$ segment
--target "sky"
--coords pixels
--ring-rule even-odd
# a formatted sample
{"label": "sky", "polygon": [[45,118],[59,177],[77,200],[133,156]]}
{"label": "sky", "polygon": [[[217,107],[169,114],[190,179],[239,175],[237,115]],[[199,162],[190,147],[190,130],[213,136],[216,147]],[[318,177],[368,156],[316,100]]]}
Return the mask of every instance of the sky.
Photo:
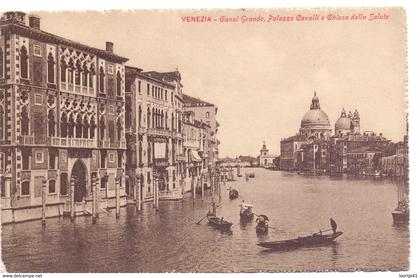
{"label": "sky", "polygon": [[[41,17],[41,29],[94,47],[105,49],[105,41],[114,41],[114,53],[130,59],[127,64],[148,70],[169,71],[177,69],[181,72],[184,93],[214,103],[218,108],[217,119],[219,123],[220,156],[252,155],[257,156],[264,140],[272,154],[280,154],[280,140],[297,133],[303,116],[309,107],[315,90],[320,100],[321,108],[328,114],[332,129],[341,112],[342,108],[359,111],[362,131],[371,130],[381,134],[395,142],[402,140],[405,134],[406,104],[406,48],[405,15],[401,9],[383,10],[371,8],[363,10],[297,10],[206,10],[82,12],[34,12]],[[263,16],[268,20],[269,15],[291,16],[319,14],[326,16],[331,13],[349,15],[361,12],[368,16],[372,13],[389,14],[389,20],[330,21],[255,22],[251,23],[220,22],[220,17]],[[183,22],[182,16],[209,16],[218,22]]]}

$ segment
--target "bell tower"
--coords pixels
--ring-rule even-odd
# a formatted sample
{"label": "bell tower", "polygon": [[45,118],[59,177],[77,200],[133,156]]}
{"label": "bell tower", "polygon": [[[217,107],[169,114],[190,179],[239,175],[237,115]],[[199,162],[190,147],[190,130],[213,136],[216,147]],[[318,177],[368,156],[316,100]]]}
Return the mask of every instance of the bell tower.
{"label": "bell tower", "polygon": [[360,134],[360,117],[358,112],[356,108],[353,115],[352,123],[353,121],[353,133],[358,134]]}

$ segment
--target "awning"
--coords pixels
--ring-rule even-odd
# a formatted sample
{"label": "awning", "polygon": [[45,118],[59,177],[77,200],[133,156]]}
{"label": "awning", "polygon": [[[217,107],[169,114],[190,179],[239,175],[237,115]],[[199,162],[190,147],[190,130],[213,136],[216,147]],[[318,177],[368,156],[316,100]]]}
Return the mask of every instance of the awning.
{"label": "awning", "polygon": [[190,161],[197,162],[201,162],[201,160],[202,160],[200,156],[196,150],[191,150],[190,155]]}

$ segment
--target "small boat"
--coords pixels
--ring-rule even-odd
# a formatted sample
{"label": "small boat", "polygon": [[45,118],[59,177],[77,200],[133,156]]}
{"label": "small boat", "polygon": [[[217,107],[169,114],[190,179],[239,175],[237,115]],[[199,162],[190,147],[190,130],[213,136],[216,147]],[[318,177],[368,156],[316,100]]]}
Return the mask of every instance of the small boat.
{"label": "small boat", "polygon": [[270,241],[257,243],[258,246],[265,248],[277,250],[292,248],[303,247],[317,245],[325,244],[333,242],[337,238],[344,233],[339,231],[337,232],[323,235],[322,233],[315,233],[309,236],[299,237],[292,239],[276,241]]}
{"label": "small boat", "polygon": [[240,215],[240,221],[243,222],[248,222],[252,220],[254,216],[253,212],[252,211],[253,206],[251,205],[242,203],[240,206],[241,206]]}
{"label": "small boat", "polygon": [[255,178],[255,173],[250,173],[249,176],[249,178]]}
{"label": "small boat", "polygon": [[207,215],[208,225],[223,231],[229,231],[233,223],[225,220],[214,215]]}
{"label": "small boat", "polygon": [[239,194],[239,193],[236,189],[233,189],[229,190],[229,199],[232,200],[238,198]]}
{"label": "small boat", "polygon": [[269,225],[268,222],[269,220],[267,216],[265,215],[259,215],[258,220],[257,218],[256,234],[259,235],[264,235],[268,234]]}

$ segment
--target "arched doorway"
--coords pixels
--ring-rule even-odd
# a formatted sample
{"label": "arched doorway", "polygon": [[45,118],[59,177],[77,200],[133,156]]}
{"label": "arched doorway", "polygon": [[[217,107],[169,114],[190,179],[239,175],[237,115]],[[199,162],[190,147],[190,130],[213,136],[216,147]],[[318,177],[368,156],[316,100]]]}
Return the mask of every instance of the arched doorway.
{"label": "arched doorway", "polygon": [[86,167],[82,161],[81,160],[77,160],[73,167],[72,171],[72,175],[75,179],[74,200],[76,202],[81,202],[86,195],[87,175],[86,171]]}

